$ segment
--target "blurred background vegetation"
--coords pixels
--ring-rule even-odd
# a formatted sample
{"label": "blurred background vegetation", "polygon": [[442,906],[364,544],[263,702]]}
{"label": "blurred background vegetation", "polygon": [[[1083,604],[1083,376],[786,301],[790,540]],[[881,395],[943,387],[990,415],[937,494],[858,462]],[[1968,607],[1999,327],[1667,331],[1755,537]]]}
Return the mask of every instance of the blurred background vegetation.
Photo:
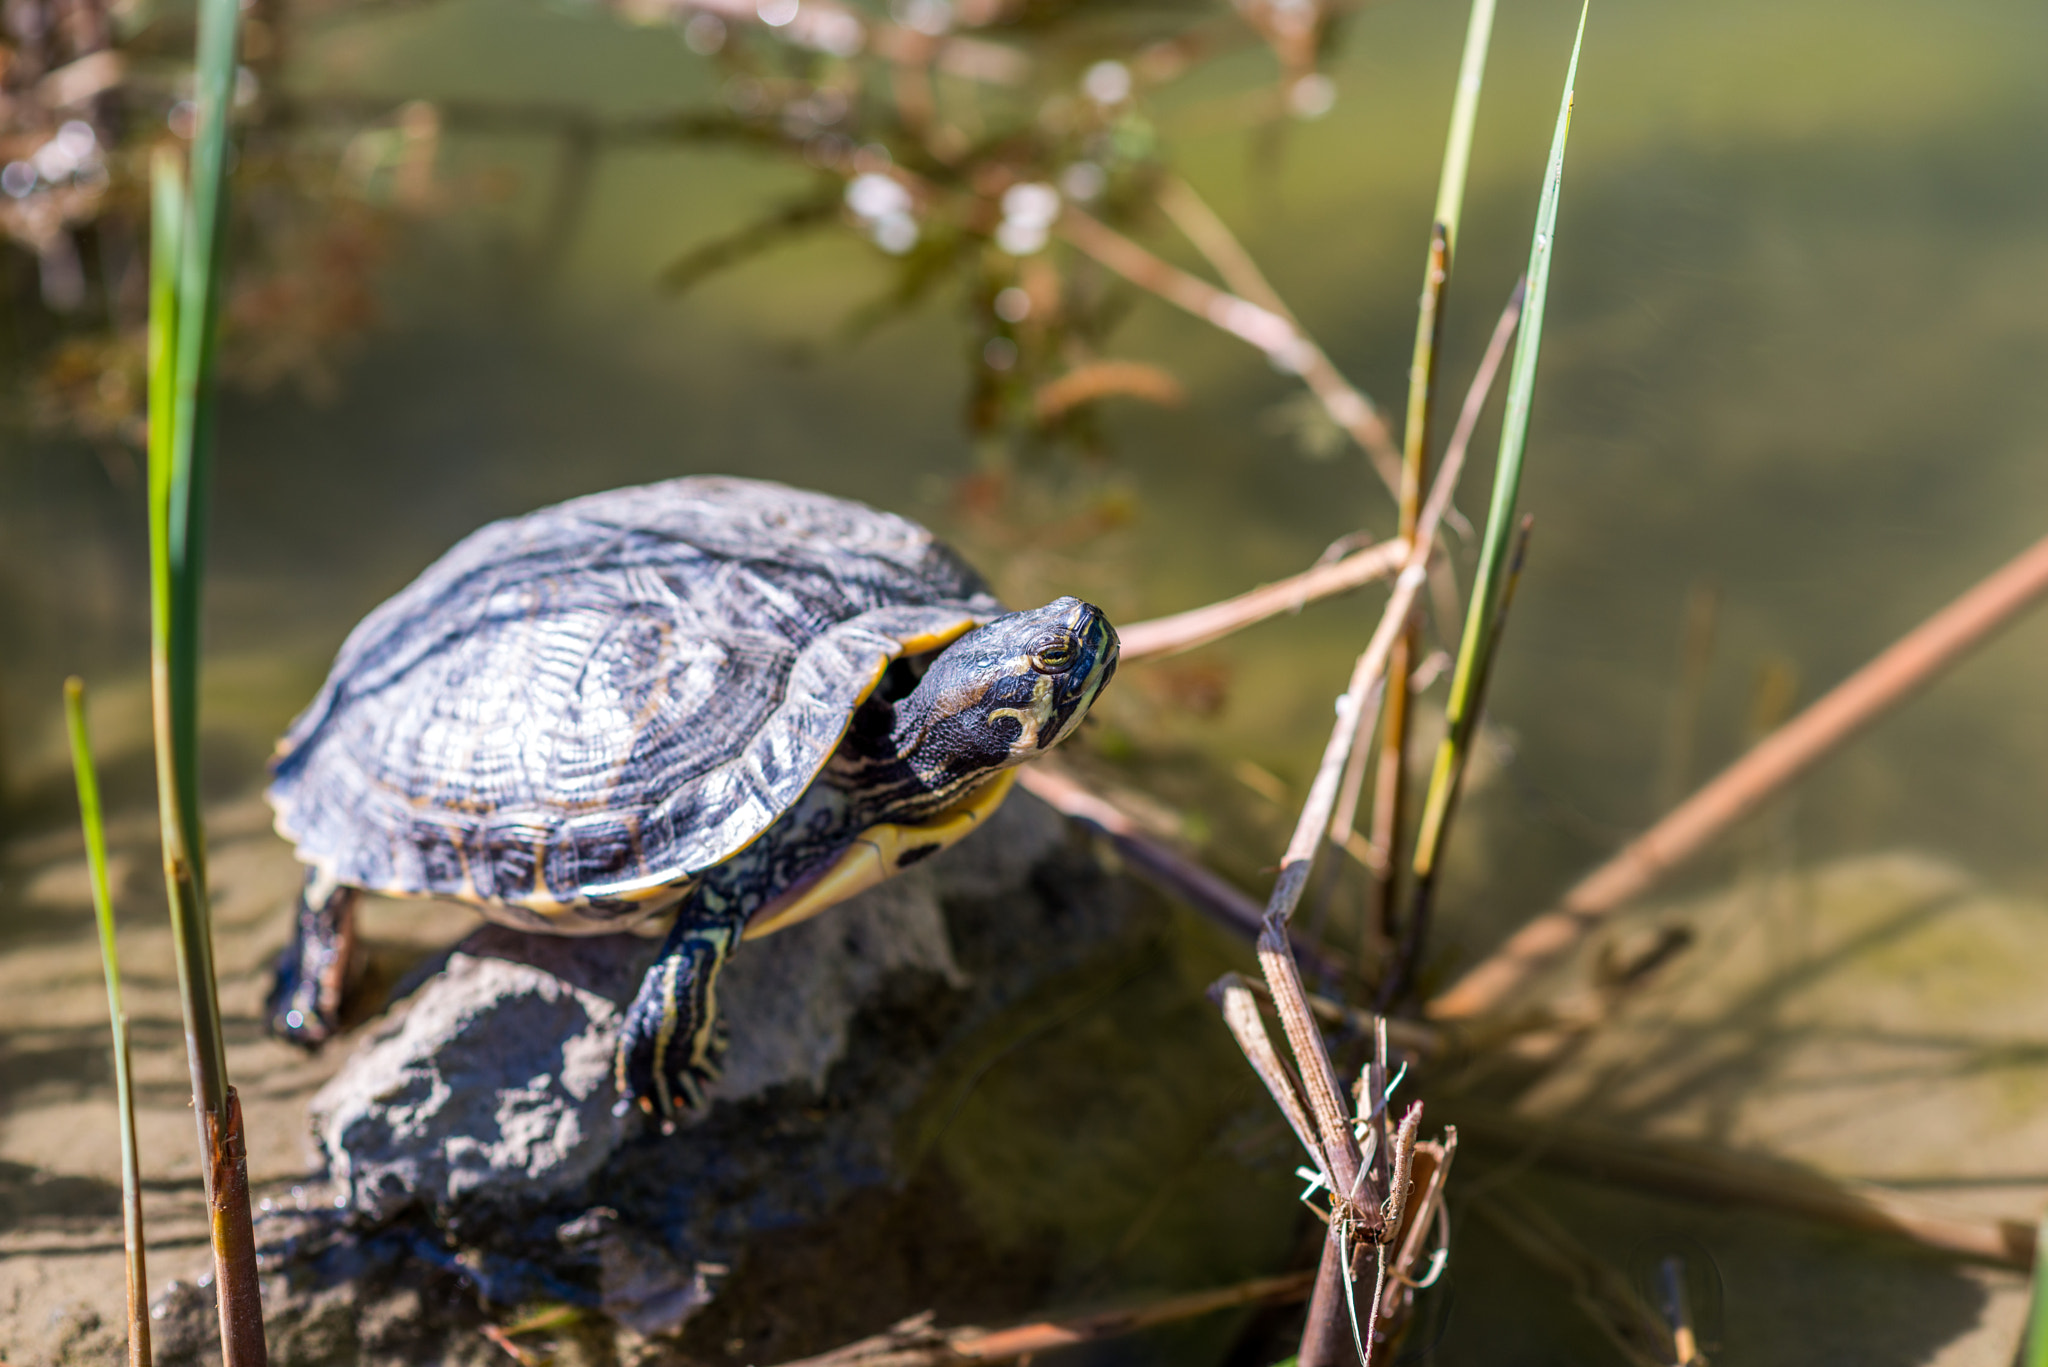
{"label": "blurred background vegetation", "polygon": [[[889,9],[575,0],[253,0],[249,14],[209,594],[205,779],[216,798],[251,793],[272,739],[314,690],[348,626],[475,525],[583,492],[687,473],[726,471],[814,486],[918,517],[958,544],[1015,603],[1074,591],[1126,621],[1194,606],[1303,568],[1341,537],[1392,534],[1395,508],[1362,452],[1260,351],[1100,267],[1049,231],[1048,205],[1077,204],[1186,270],[1207,272],[1157,201],[1183,179],[1230,225],[1334,364],[1397,421],[1465,6],[901,0]],[[2013,0],[1799,5],[1602,0],[1587,36],[1523,503],[1540,521],[1442,894],[1436,976],[1468,961],[1775,723],[2040,534],[2048,495],[2048,258],[2046,13]],[[111,807],[152,799],[140,412],[146,150],[188,121],[191,12],[174,5],[12,0],[0,9],[0,634],[0,838],[65,828],[75,815],[57,701],[64,674],[89,675]],[[2048,755],[2048,624],[2026,622],[1833,761],[1688,880],[1912,846],[2027,898],[2048,895],[2037,828]],[[1331,700],[1380,607],[1370,590],[1179,658],[1127,668],[1084,739],[1093,771],[1250,888],[1262,889],[1329,728]],[[1520,268],[1576,6],[1532,0],[1499,16],[1449,307],[1439,413],[1455,403]],[[1109,1070],[1216,1078],[1236,1066],[1195,993],[1219,965],[1206,947],[1062,1048]],[[1496,1275],[1500,1248],[1475,1239],[1461,1275],[1519,1316],[1541,1317],[1552,1293]],[[1069,1138],[997,1125],[996,1191]],[[1269,1228],[1217,1206],[1246,1260],[1266,1268],[1287,1231]],[[1463,482],[1476,516],[1485,460]],[[1172,1038],[1127,1058],[1113,1043]]]}
{"label": "blurred background vegetation", "polygon": [[[821,49],[850,38],[658,4],[470,0],[277,6],[252,9],[210,601],[209,784],[239,792],[356,617],[476,524],[580,492],[700,470],[778,477],[905,511],[955,539],[1016,602],[1074,590],[1124,619],[1187,607],[1302,567],[1347,532],[1391,532],[1393,501],[1298,384],[1241,342],[1099,269],[1063,244],[1003,238],[1008,186],[1058,187],[1181,265],[1200,263],[1151,202],[1164,175],[1184,176],[1232,226],[1336,366],[1396,417],[1464,9],[1409,0],[1318,12],[1297,42],[1274,6],[1010,4],[977,11],[903,0],[851,62]],[[1525,502],[1542,524],[1472,806],[1448,872],[1446,945],[1471,953],[1748,741],[2039,531],[2048,247],[2043,245],[2041,12],[2020,3],[1684,6],[1610,2],[1590,31]],[[7,11],[8,181],[0,204],[7,368],[0,486],[0,751],[10,825],[69,820],[55,681],[74,669],[101,680],[97,726],[117,787],[147,791],[140,455],[141,149],[178,129],[191,15],[178,7],[16,0]],[[2048,717],[2033,701],[2048,634],[2024,627],[1809,784],[1779,831],[1803,856],[1911,842],[2033,886]],[[1193,835],[1260,827],[1223,861],[1254,873],[1308,777],[1347,658],[1376,610],[1369,594],[1130,675],[1095,733],[1097,750],[1200,772],[1181,813]],[[1445,392],[1459,393],[1521,260],[1571,7],[1511,5],[1496,34],[1447,329]],[[1046,385],[1098,361],[1132,361],[1085,400],[1045,417]],[[1710,622],[1707,666],[1685,682],[1687,615]]]}

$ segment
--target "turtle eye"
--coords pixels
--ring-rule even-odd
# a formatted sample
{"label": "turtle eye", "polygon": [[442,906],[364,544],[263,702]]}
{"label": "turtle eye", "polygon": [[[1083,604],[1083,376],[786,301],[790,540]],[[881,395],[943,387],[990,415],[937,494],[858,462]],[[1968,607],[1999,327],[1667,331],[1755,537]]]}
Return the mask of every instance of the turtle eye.
{"label": "turtle eye", "polygon": [[1032,656],[1032,665],[1040,672],[1047,673],[1060,671],[1072,664],[1075,657],[1075,646],[1071,638],[1062,638],[1038,649]]}

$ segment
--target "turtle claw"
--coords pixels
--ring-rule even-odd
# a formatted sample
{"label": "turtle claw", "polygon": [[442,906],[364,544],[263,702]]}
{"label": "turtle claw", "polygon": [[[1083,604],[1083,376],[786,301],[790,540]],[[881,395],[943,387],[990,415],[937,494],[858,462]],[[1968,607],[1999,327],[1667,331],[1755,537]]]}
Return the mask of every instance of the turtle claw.
{"label": "turtle claw", "polygon": [[327,884],[319,873],[310,871],[296,908],[294,938],[278,957],[274,982],[266,1003],[269,1030],[275,1036],[313,1051],[339,1032],[341,1008],[353,943],[352,916],[358,890]]}
{"label": "turtle claw", "polygon": [[666,1122],[699,1117],[710,1107],[708,1089],[719,1075],[718,1060],[727,1040],[723,1023],[716,1019],[712,984],[737,935],[728,927],[679,924],[645,977],[626,1015],[619,1042],[615,1076],[621,1099],[638,1105],[648,1115]]}
{"label": "turtle claw", "polygon": [[298,974],[295,952],[287,950],[280,960],[276,982],[267,1002],[269,1031],[276,1037],[311,1051],[316,1050],[338,1031],[338,1021],[322,1009],[320,983]]}

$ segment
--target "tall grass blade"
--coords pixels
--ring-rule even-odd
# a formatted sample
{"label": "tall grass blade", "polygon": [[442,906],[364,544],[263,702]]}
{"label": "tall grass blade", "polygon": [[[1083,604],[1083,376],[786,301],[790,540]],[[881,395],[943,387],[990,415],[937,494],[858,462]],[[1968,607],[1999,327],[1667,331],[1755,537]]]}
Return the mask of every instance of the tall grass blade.
{"label": "tall grass blade", "polygon": [[101,804],[84,709],[84,684],[74,676],[64,685],[64,705],[109,1004],[120,1125],[130,1367],[149,1367],[151,1356],[146,1269],[128,1019],[123,1009]]}
{"label": "tall grass blade", "polygon": [[2048,1216],[2044,1216],[2037,1232],[2033,1266],[2033,1290],[2027,1335],[2021,1360],[2024,1367],[2048,1367],[2048,1256],[2043,1256],[2042,1249],[2048,1246]]}
{"label": "tall grass blade", "polygon": [[228,130],[236,84],[237,0],[200,0],[194,135],[189,186],[180,191],[174,157],[160,155],[153,164],[151,373],[150,530],[152,582],[152,668],[164,865],[211,1226],[224,1367],[245,1367],[266,1362],[239,1103],[228,1077],[214,970],[198,772],[198,688],[207,496],[213,425],[213,370],[224,246]]}
{"label": "tall grass blade", "polygon": [[1469,168],[1470,153],[1495,11],[1495,0],[1474,0],[1462,57],[1434,215],[1436,222],[1444,225],[1450,249],[1455,250]]}
{"label": "tall grass blade", "polygon": [[[1473,0],[1443,160],[1411,360],[1399,491],[1399,536],[1412,542],[1427,478],[1433,407],[1445,298],[1461,215],[1473,136],[1493,22],[1496,0]],[[1373,909],[1363,930],[1361,963],[1396,934],[1397,863],[1389,855],[1400,842],[1404,819],[1409,723],[1409,679],[1420,640],[1412,623],[1390,658],[1381,712],[1371,845],[1389,854],[1373,888]],[[1347,771],[1341,820],[1333,826],[1332,839],[1343,843],[1351,834],[1358,792],[1363,782],[1366,747],[1354,744],[1354,758]]]}
{"label": "tall grass blade", "polygon": [[[1500,606],[1509,572],[1519,490],[1545,314],[1565,155],[1587,11],[1582,7],[1539,201],[1528,266],[1526,300],[1510,372],[1493,493],[1446,711],[1446,731],[1437,753],[1417,835],[1414,868],[1418,912],[1426,903],[1426,885],[1435,877],[1455,792],[1463,773],[1483,687],[1496,642]],[[1383,1001],[1404,993],[1425,945],[1419,927],[1411,924],[1404,948],[1383,990]]]}

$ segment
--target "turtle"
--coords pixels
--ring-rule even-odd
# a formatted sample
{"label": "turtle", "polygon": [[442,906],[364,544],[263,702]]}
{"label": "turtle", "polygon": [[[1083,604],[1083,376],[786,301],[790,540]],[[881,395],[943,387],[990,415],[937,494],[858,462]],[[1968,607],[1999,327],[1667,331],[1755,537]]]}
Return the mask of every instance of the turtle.
{"label": "turtle", "polygon": [[740,942],[790,926],[940,851],[983,823],[1011,789],[1016,768],[1073,733],[1116,670],[1119,638],[1100,608],[1068,596],[1031,610],[1008,612],[967,562],[916,523],[856,502],[749,478],[696,475],[581,497],[474,531],[353,628],[318,694],[286,731],[271,760],[267,799],[306,873],[267,1007],[273,1033],[313,1048],[336,1033],[360,896],[455,899],[510,927],[568,935],[617,932],[667,914],[674,919],[623,1020],[614,1070],[619,1097],[667,1123],[702,1112],[724,1042],[715,1000],[718,974]]}

